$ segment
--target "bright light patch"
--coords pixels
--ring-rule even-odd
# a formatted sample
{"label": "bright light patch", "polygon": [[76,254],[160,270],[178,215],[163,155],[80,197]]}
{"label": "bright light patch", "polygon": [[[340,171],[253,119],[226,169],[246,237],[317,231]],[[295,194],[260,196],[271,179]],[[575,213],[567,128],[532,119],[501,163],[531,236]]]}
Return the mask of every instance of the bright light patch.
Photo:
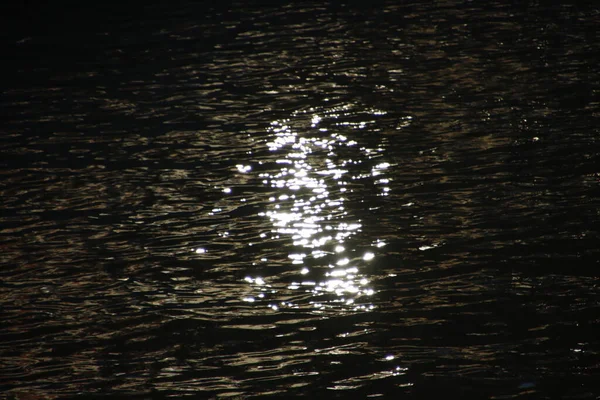
{"label": "bright light patch", "polygon": [[[308,108],[294,112],[288,119],[273,121],[268,129],[267,145],[276,163],[264,165],[256,176],[270,192],[269,202],[258,215],[269,219],[272,227],[268,235],[261,233],[261,241],[283,239],[273,243],[284,251],[289,248],[287,264],[302,264],[296,271],[295,282],[288,280],[283,286],[267,285],[262,278],[245,278],[259,293],[247,298],[260,298],[265,286],[275,290],[301,291],[319,296],[326,292],[334,296],[327,296],[328,300],[311,303],[317,311],[338,308],[366,311],[373,309],[373,305],[361,303],[360,298],[374,294],[364,273],[364,263],[376,257],[373,251],[367,251],[356,260],[354,252],[350,254],[344,245],[362,230],[362,221],[356,217],[358,204],[350,204],[348,198],[355,200],[358,187],[364,182],[377,185],[379,197],[390,192],[387,170],[391,165],[384,161],[387,142],[374,143],[369,150],[361,146],[363,138],[357,131],[373,129],[379,115],[385,115],[385,111],[362,107],[356,103],[326,108]],[[252,166],[238,163],[236,169],[242,173],[253,173]],[[379,248],[385,245],[382,240],[370,245]],[[309,273],[311,280],[305,280]],[[371,164],[377,158],[376,165]],[[286,247],[291,243],[294,247]]]}
{"label": "bright light patch", "polygon": [[239,172],[243,173],[247,173],[251,171],[252,169],[252,167],[248,165],[237,164],[236,167]]}

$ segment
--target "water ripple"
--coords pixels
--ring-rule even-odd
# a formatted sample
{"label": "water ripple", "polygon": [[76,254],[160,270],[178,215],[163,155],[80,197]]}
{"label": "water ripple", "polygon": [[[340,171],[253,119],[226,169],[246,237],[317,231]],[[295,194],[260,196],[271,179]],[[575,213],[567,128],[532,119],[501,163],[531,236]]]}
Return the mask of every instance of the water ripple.
{"label": "water ripple", "polygon": [[120,397],[353,397],[527,397],[593,398],[597,391],[598,321],[598,129],[597,44],[592,35],[600,14],[592,7],[454,3],[384,4],[379,7],[300,4],[260,9],[239,2],[209,6],[180,2],[176,5],[110,9],[99,6],[93,19],[85,9],[27,11],[29,24],[10,22],[2,39],[8,73],[1,106],[4,123],[1,136],[0,297],[0,384],[9,398]]}

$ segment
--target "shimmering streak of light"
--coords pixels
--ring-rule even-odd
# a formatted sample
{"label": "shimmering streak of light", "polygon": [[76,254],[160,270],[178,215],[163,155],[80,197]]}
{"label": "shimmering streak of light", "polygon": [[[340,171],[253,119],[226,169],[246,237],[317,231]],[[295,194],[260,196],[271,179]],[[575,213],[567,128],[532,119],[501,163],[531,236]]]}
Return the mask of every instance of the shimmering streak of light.
{"label": "shimmering streak of light", "polygon": [[[374,290],[367,287],[368,281],[365,277],[358,279],[355,274],[358,273],[358,268],[351,268],[346,270],[335,270],[328,274],[329,279],[322,281],[305,280],[297,282],[293,282],[288,285],[286,289],[293,290],[297,290],[303,287],[312,287],[309,291],[317,295],[324,293],[330,293],[335,294],[338,296],[351,295],[354,297],[342,300],[347,303],[351,303],[355,301],[355,296],[370,296],[374,294]],[[308,269],[304,272],[308,273]],[[339,300],[331,300],[334,302]]]}
{"label": "shimmering streak of light", "polygon": [[312,241],[307,238],[298,239],[300,238],[296,236],[296,240],[292,243],[295,245],[302,246],[308,248],[319,248],[324,246],[328,242],[332,240],[332,236],[325,236],[327,237],[322,237],[313,239]]}
{"label": "shimmering streak of light", "polygon": [[[274,226],[271,237],[279,237],[273,233],[289,235],[293,240],[293,245],[312,249],[311,258],[316,259],[335,253],[321,249],[326,245],[333,244],[338,254],[346,251],[342,243],[362,229],[361,221],[344,221],[343,217],[350,215],[345,206],[346,198],[331,194],[346,192],[350,179],[370,179],[384,174],[386,169],[390,167],[389,163],[379,162],[369,173],[355,177],[349,177],[349,166],[360,164],[366,159],[377,159],[384,150],[383,144],[373,149],[362,148],[354,150],[359,156],[340,160],[336,150],[342,147],[357,146],[357,142],[339,132],[322,133],[335,126],[362,129],[375,122],[374,115],[385,115],[384,111],[374,109],[360,110],[353,103],[324,111],[312,109],[292,113],[295,120],[301,114],[306,114],[317,137],[308,137],[298,134],[290,120],[274,121],[268,130],[271,136],[267,144],[270,151],[282,152],[276,162],[280,167],[279,171],[259,174],[265,185],[280,190],[280,194],[270,197],[271,209],[259,214],[269,218]],[[373,290],[367,287],[368,278],[360,276],[358,266],[351,266],[349,258],[341,256],[322,281],[303,280],[291,283],[288,288],[292,290],[309,287],[315,294],[332,293],[340,298],[336,300],[327,300],[322,306],[338,302],[348,305],[353,304],[357,296],[373,294]],[[293,264],[305,264],[306,253],[292,253],[288,255]],[[374,183],[378,185],[384,196],[388,191],[389,178],[379,177]],[[305,266],[300,269],[300,274],[313,276],[319,269],[309,269]],[[376,256],[371,252],[365,252],[361,262],[371,260]],[[252,167],[238,164],[238,172],[250,172]],[[337,119],[342,116],[352,117],[353,123]],[[330,123],[325,127],[320,126],[326,118]],[[374,243],[373,247],[380,247],[385,243]],[[373,306],[359,306],[366,311]],[[274,311],[282,305],[272,305]],[[323,153],[332,158],[323,159]],[[356,116],[365,117],[357,121]]]}
{"label": "shimmering streak of light", "polygon": [[400,130],[404,128],[409,126],[411,124],[412,116],[405,116],[407,117],[403,117],[402,120],[396,127],[397,130]]}
{"label": "shimmering streak of light", "polygon": [[320,287],[315,288],[316,291],[323,290],[334,293],[339,296],[346,294],[357,294],[360,292],[360,288],[354,284],[351,280],[335,279],[330,280],[326,281],[319,284]]}
{"label": "shimmering streak of light", "polygon": [[239,172],[246,173],[250,172],[252,169],[252,167],[248,165],[237,164],[236,167]]}
{"label": "shimmering streak of light", "polygon": [[377,121],[371,120],[367,121],[353,122],[339,122],[334,125],[339,126],[347,126],[356,129],[364,129],[367,125],[375,123]]}
{"label": "shimmering streak of light", "polygon": [[255,284],[261,286],[266,284],[266,283],[262,277],[259,277],[253,278],[249,276],[246,276],[244,279],[246,282]]}
{"label": "shimmering streak of light", "polygon": [[344,258],[339,260],[336,262],[336,265],[340,266],[347,265],[349,263],[349,259],[348,258]]}
{"label": "shimmering streak of light", "polygon": [[[374,310],[376,307],[372,304],[355,304],[355,299],[347,299],[343,297],[339,297],[341,298],[327,302],[312,301],[308,304],[315,310],[324,311],[328,309],[335,309],[336,311],[340,310],[337,304],[343,304],[346,306],[350,305],[353,307],[349,310],[366,312]],[[278,311],[281,309],[299,309],[300,306],[291,302],[282,302],[278,304],[271,303],[267,306],[274,311]],[[277,337],[281,337],[286,335],[277,335]]]}
{"label": "shimmering streak of light", "polygon": [[374,177],[378,176],[382,174],[382,170],[389,168],[390,164],[388,163],[381,163],[377,165],[372,169],[372,174],[370,174]]}
{"label": "shimmering streak of light", "polygon": [[[335,269],[330,272],[326,273],[326,276],[337,277],[348,276],[352,279],[358,272],[358,268],[356,267],[350,267],[352,268],[342,269]],[[365,280],[364,284],[368,283]]]}
{"label": "shimmering streak of light", "polygon": [[330,169],[317,171],[316,173],[320,175],[331,175],[334,180],[337,180],[341,178],[344,174],[348,172],[348,170],[332,168]]}
{"label": "shimmering streak of light", "polygon": [[351,224],[345,223],[339,223],[336,229],[339,231],[355,231],[359,230],[362,226],[362,224],[358,223],[349,223]]}
{"label": "shimmering streak of light", "polygon": [[440,246],[442,244],[440,243],[433,243],[435,244],[428,245],[424,245],[419,247],[419,250],[424,251],[428,250],[433,249]]}

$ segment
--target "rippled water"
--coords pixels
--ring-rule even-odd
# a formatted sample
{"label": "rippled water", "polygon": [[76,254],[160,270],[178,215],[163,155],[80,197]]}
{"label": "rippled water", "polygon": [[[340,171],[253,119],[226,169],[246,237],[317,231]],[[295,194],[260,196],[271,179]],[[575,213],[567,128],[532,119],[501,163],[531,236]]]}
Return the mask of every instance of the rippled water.
{"label": "rippled water", "polygon": [[3,40],[9,70],[2,98],[1,158],[0,385],[8,399],[111,396],[225,398],[278,397],[401,398],[597,398],[600,392],[600,350],[599,225],[600,165],[599,48],[596,36],[600,9],[582,5],[528,6],[451,1],[429,4],[387,2],[359,7],[303,2],[271,9],[226,1],[213,8],[185,2],[143,8],[16,9]]}

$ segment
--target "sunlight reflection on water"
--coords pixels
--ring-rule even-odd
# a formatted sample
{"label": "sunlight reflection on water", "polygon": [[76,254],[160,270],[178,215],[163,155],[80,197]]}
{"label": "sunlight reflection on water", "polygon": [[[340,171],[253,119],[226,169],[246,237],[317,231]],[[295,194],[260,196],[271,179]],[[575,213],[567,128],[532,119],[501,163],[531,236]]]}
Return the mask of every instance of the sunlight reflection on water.
{"label": "sunlight reflection on water", "polygon": [[[273,225],[272,234],[276,237],[286,236],[291,238],[296,251],[288,253],[288,257],[293,265],[298,265],[298,278],[289,283],[287,290],[302,291],[313,295],[311,303],[316,309],[337,308],[352,310],[370,310],[375,307],[367,299],[374,293],[364,267],[376,257],[373,249],[386,245],[381,240],[367,245],[368,250],[358,257],[353,256],[353,249],[346,249],[347,240],[361,232],[362,221],[350,213],[347,206],[351,180],[370,179],[379,190],[378,196],[387,196],[390,179],[385,174],[390,165],[386,162],[375,162],[368,173],[353,175],[349,173],[350,168],[356,172],[356,166],[381,155],[383,147],[369,148],[363,147],[356,141],[341,133],[351,130],[364,130],[374,123],[377,116],[386,115],[384,111],[373,109],[359,110],[353,104],[328,109],[318,110],[313,108],[294,113],[290,119],[273,121],[268,129],[269,138],[266,144],[277,159],[278,170],[260,173],[259,177],[264,185],[277,190],[279,194],[269,197],[270,206],[258,215],[268,218]],[[256,285],[264,280],[260,277],[246,277],[247,281]],[[251,166],[237,165],[238,171],[247,173],[251,171]],[[320,260],[307,265],[305,259]],[[271,308],[278,309],[282,304],[270,304]]]}

